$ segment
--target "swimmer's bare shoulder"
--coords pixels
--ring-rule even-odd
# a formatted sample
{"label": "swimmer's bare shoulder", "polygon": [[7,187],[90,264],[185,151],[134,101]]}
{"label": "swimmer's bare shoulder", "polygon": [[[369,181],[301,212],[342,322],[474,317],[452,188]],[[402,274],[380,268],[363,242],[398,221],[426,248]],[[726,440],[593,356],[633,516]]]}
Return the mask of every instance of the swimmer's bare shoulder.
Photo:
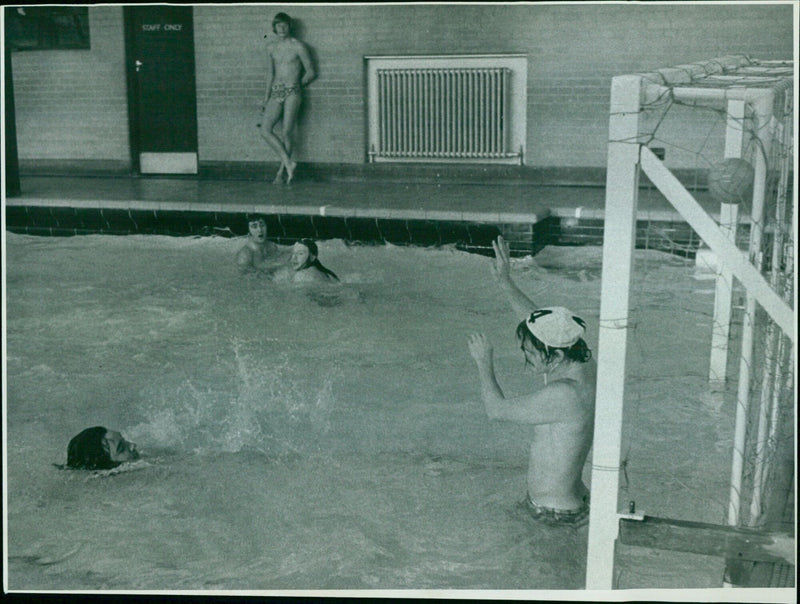
{"label": "swimmer's bare shoulder", "polygon": [[296,283],[328,283],[329,279],[322,273],[313,267],[306,270],[300,271],[295,273],[293,280]]}
{"label": "swimmer's bare shoulder", "polygon": [[254,268],[254,256],[253,251],[247,244],[241,248],[237,254],[236,258],[236,262],[239,269],[243,271],[249,268]]}
{"label": "swimmer's bare shoulder", "polygon": [[577,371],[574,376],[566,376],[551,383],[548,387],[565,387],[561,394],[568,403],[565,408],[570,411],[564,418],[568,421],[582,423],[588,420],[593,421],[595,404],[596,365],[592,359],[576,367]]}
{"label": "swimmer's bare shoulder", "polygon": [[589,398],[581,381],[569,377],[565,377],[553,381],[531,396],[537,398],[540,403],[551,407],[552,413],[552,423],[573,424],[583,424],[589,415]]}
{"label": "swimmer's bare shoulder", "polygon": [[576,367],[572,375],[559,378],[532,393],[526,394],[507,400],[506,404],[496,404],[495,411],[501,419],[508,419],[525,423],[540,424],[558,424],[583,427],[593,422],[594,410],[594,372],[591,367],[584,366]]}

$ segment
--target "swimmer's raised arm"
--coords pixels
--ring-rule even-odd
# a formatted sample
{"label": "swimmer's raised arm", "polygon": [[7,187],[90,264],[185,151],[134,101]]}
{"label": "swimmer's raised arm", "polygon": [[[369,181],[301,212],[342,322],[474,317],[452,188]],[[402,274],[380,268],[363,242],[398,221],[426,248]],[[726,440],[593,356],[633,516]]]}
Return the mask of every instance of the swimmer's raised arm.
{"label": "swimmer's raised arm", "polygon": [[480,378],[482,398],[486,406],[487,412],[491,418],[492,414],[488,411],[496,402],[505,400],[505,396],[495,376],[493,361],[493,348],[491,344],[484,334],[480,333],[472,333],[468,339],[468,347],[471,355],[477,364]]}
{"label": "swimmer's raised arm", "polygon": [[506,397],[496,378],[493,363],[493,348],[487,337],[480,333],[472,333],[468,339],[468,348],[477,365],[481,388],[482,399],[489,418],[531,424],[542,424],[559,423],[582,417],[586,410],[581,405],[572,381],[568,379],[560,380],[532,393],[510,398]]}
{"label": "swimmer's raised arm", "polygon": [[498,236],[497,240],[492,242],[492,244],[495,254],[495,260],[491,267],[493,273],[500,286],[508,299],[514,311],[521,319],[526,318],[537,308],[533,301],[519,289],[512,279],[510,273],[510,252],[508,244],[502,236]]}

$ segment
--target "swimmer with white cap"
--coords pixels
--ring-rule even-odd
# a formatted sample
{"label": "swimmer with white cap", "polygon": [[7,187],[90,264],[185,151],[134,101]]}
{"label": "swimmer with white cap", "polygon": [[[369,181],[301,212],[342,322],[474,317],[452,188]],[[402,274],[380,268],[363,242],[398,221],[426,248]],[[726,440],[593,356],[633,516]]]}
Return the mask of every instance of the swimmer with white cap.
{"label": "swimmer with white cap", "polygon": [[596,368],[591,353],[584,340],[585,322],[569,310],[559,306],[539,308],[519,289],[510,277],[510,255],[507,243],[500,236],[493,244],[496,255],[493,272],[515,311],[525,318],[516,327],[516,334],[526,361],[542,379],[533,393],[507,398],[496,379],[493,360],[493,347],[485,335],[476,332],[468,337],[469,350],[477,365],[483,402],[489,418],[532,425],[532,438],[528,470],[526,507],[534,518],[555,523],[581,523],[588,515],[588,490],[582,480],[583,467],[592,444],[594,412]]}

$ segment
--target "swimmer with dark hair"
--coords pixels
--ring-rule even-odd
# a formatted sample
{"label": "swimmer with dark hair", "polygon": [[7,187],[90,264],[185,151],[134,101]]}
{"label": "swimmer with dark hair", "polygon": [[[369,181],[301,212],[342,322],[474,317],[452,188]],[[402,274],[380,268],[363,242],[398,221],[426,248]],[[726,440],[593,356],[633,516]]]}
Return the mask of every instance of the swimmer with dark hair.
{"label": "swimmer with dark hair", "polygon": [[315,242],[310,239],[302,239],[295,243],[292,249],[290,260],[290,266],[294,272],[292,278],[293,282],[326,282],[339,281],[338,276],[334,272],[322,265],[318,258],[318,248]]}
{"label": "swimmer with dark hair", "polygon": [[506,396],[496,379],[493,361],[493,348],[486,336],[480,333],[470,335],[468,341],[469,352],[477,364],[483,402],[488,418],[532,425],[532,434],[527,479],[527,496],[525,506],[533,518],[550,523],[583,523],[589,512],[589,492],[582,480],[582,473],[593,439],[596,369],[591,352],[584,341],[585,321],[564,307],[538,308],[516,285],[510,277],[510,256],[508,244],[499,236],[493,244],[496,257],[491,269],[514,310],[523,318],[516,328],[516,335],[526,361],[541,380],[532,392],[514,397]]}
{"label": "swimmer with dark hair", "polygon": [[266,218],[259,214],[247,214],[248,233],[247,241],[237,254],[236,263],[241,273],[264,273],[271,274],[285,263],[284,257],[277,245],[267,239],[267,227]]}
{"label": "swimmer with dark hair", "polygon": [[134,443],[125,440],[119,432],[107,429],[102,426],[95,426],[84,430],[70,440],[67,453],[67,467],[77,469],[102,470],[114,468],[125,462],[139,459],[139,454]]}

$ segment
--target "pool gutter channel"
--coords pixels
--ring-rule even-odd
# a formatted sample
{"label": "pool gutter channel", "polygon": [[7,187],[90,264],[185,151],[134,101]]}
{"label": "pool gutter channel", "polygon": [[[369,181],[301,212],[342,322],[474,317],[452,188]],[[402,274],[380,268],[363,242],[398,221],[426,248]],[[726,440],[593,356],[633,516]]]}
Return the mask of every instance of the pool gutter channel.
{"label": "pool gutter channel", "polygon": [[[381,208],[347,207],[331,204],[294,205],[197,201],[77,198],[72,198],[27,196],[6,199],[6,228],[11,232],[43,236],[70,236],[90,234],[126,235],[149,234],[176,236],[241,236],[247,233],[244,214],[257,213],[267,216],[269,239],[280,244],[290,244],[302,238],[341,239],[348,243],[436,246],[453,245],[458,249],[485,254],[492,254],[491,241],[501,234],[509,241],[514,255],[535,254],[547,245],[603,245],[604,207],[537,206],[533,212],[466,211],[445,209]],[[639,248],[658,249],[693,258],[702,241],[674,210],[640,210],[637,215],[636,244]],[[749,229],[744,223],[739,230],[740,237],[747,237]]]}

